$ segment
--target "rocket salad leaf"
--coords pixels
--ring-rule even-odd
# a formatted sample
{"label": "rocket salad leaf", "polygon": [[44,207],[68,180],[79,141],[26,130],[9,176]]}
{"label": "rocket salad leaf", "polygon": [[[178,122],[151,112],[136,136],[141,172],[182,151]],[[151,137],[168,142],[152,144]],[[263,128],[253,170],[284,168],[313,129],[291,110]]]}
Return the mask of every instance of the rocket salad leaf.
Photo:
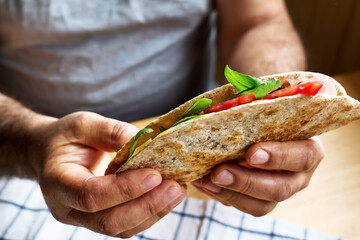
{"label": "rocket salad leaf", "polygon": [[205,98],[203,98],[198,100],[189,107],[180,117],[180,120],[183,116],[190,115],[194,115],[199,114],[211,105],[212,101],[212,100]]}
{"label": "rocket salad leaf", "polygon": [[273,78],[272,78],[267,81],[263,82],[262,84],[257,87],[253,89],[247,90],[240,93],[239,95],[243,95],[251,93],[254,93],[255,95],[255,99],[261,98],[274,91],[281,87],[281,83],[280,80]]}
{"label": "rocket salad leaf", "polygon": [[153,132],[153,129],[149,128],[145,128],[141,130],[136,134],[130,150],[129,157],[129,158],[133,155],[135,148],[136,145],[140,137],[147,133],[149,133]]}
{"label": "rocket salad leaf", "polygon": [[201,117],[201,115],[191,115],[193,116],[189,116],[181,119],[176,122],[175,123],[172,127],[176,126],[180,124],[189,120]]}
{"label": "rocket salad leaf", "polygon": [[261,80],[257,78],[240,73],[233,70],[229,68],[228,64],[225,69],[224,73],[228,81],[236,88],[241,92],[234,97],[237,97],[248,94],[253,93],[255,94],[255,99],[257,99],[263,97],[281,87],[281,83],[279,79],[272,78],[269,80],[264,82]]}
{"label": "rocket salad leaf", "polygon": [[[200,113],[204,111],[206,109],[211,105],[212,101],[211,99],[203,98],[201,98],[191,105],[179,118],[172,126],[173,127],[182,123],[189,120],[197,118],[201,116]],[[160,131],[162,132],[166,130],[164,127],[160,126]]]}
{"label": "rocket salad leaf", "polygon": [[228,81],[236,88],[241,92],[258,87],[260,85],[264,83],[260,80],[260,79],[237,72],[233,70],[227,65],[225,68],[224,73],[225,76]]}

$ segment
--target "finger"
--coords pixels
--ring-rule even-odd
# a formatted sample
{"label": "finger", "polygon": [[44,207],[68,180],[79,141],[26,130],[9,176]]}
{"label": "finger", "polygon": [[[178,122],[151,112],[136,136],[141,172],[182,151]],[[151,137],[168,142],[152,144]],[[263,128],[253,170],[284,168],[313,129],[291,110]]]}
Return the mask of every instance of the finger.
{"label": "finger", "polygon": [[78,143],[90,146],[104,151],[111,152],[117,151],[137,133],[138,129],[133,125],[125,122],[119,121],[109,118],[107,118],[97,114],[88,112],[81,113],[77,113],[72,115],[72,128],[74,133],[75,141]]}
{"label": "finger", "polygon": [[90,173],[85,168],[73,163],[69,171],[68,163],[63,170],[60,168],[60,180],[54,180],[59,184],[63,184],[58,189],[61,193],[63,204],[78,210],[88,212],[94,212],[109,208],[136,198],[144,194],[160,184],[162,180],[160,175],[156,170],[150,169],[146,169],[130,170],[117,175],[95,176]]}
{"label": "finger", "polygon": [[[255,198],[263,200],[279,202],[289,198],[294,194],[307,186],[310,178],[310,174],[300,173],[266,171],[259,169],[250,169],[234,164],[223,164],[213,170],[211,174],[211,181],[214,185]],[[205,189],[210,187],[205,185]]]}
{"label": "finger", "polygon": [[184,190],[184,194],[179,197],[166,206],[165,208],[155,215],[148,219],[140,225],[132,229],[126,231],[116,236],[119,237],[124,238],[128,238],[132,236],[149,228],[157,222],[162,218],[171,212],[176,206],[182,202],[185,196],[185,192]]}
{"label": "finger", "polygon": [[308,171],[314,169],[324,157],[324,148],[317,136],[306,140],[283,142],[263,142],[255,144],[249,148],[246,154],[246,160],[249,165],[257,168],[273,170],[284,170],[297,172],[304,171]]}
{"label": "finger", "polygon": [[236,192],[227,189],[221,188],[219,192],[213,192],[214,187],[210,187],[211,191],[203,186],[208,186],[212,184],[217,187],[217,186],[212,183],[209,176],[208,176],[199,181],[195,182],[194,186],[200,191],[211,196],[211,197],[227,206],[232,206],[242,211],[250,214],[254,216],[262,216],[268,213],[274,209],[277,204],[276,202],[268,201],[255,198]]}
{"label": "finger", "polygon": [[91,229],[97,232],[112,236],[117,236],[126,237],[125,235],[129,235],[146,229],[150,225],[165,214],[169,212],[174,207],[180,203],[185,196],[185,189],[174,181],[164,181],[162,184],[150,192],[138,198],[103,211],[95,213],[87,213],[75,210],[71,211],[69,217],[77,224]]}

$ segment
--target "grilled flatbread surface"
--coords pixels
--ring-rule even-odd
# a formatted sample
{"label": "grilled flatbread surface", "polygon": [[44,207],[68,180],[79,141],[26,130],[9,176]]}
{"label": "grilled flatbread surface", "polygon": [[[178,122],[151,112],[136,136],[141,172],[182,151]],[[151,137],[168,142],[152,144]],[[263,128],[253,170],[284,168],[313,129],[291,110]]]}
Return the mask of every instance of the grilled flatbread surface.
{"label": "grilled flatbread surface", "polygon": [[244,159],[247,148],[252,144],[263,141],[279,141],[302,140],[342,126],[360,118],[360,103],[347,95],[343,87],[333,79],[325,75],[309,72],[292,72],[274,75],[259,78],[265,81],[274,77],[280,80],[285,87],[295,85],[301,81],[305,81],[314,77],[325,83],[331,81],[335,86],[337,91],[336,95],[319,94],[315,96],[299,95],[268,100],[262,100],[242,105],[220,112],[207,114],[171,129],[167,133],[155,138],[160,132],[159,127],[170,128],[189,107],[197,100],[201,98],[209,98],[213,100],[213,105],[227,100],[237,94],[238,90],[230,84],[220,87],[205,93],[187,102],[151,123],[145,128],[151,128],[155,131],[144,135],[138,140],[138,147],[149,139],[154,139],[140,152],[128,160],[130,149],[134,139],[130,140],[117,154],[108,167],[105,174],[119,173],[126,170],[141,168],[152,168],[158,170],[164,179],[172,179],[182,183],[195,180],[209,173],[214,166],[224,162]]}

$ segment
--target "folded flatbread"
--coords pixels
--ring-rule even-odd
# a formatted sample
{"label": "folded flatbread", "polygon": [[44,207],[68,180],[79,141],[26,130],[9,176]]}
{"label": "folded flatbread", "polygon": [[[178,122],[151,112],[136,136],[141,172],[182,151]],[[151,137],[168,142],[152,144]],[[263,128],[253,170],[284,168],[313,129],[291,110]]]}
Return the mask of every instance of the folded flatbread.
{"label": "folded flatbread", "polygon": [[[119,173],[129,169],[146,168],[152,168],[158,170],[164,179],[172,179],[182,183],[195,180],[209,173],[213,167],[224,162],[244,159],[247,148],[254,143],[265,141],[279,141],[302,140],[342,126],[360,118],[360,103],[347,95],[344,89],[340,84],[330,77],[322,74],[309,72],[293,72],[262,77],[259,79],[266,81],[274,77],[280,80],[283,86],[292,86],[315,77],[326,84],[333,84],[336,89],[335,95],[319,94],[313,96],[299,95],[278,98],[270,100],[262,100],[242,105],[220,112],[206,114],[201,117],[186,122],[176,127],[170,128],[188,108],[197,100],[203,98],[213,99],[212,105],[228,100],[240,92],[230,84],[222,86],[196,97],[157,119],[146,127],[155,130],[140,137],[137,146],[153,139],[144,149],[129,159],[129,152],[134,139],[125,144],[109,165],[106,174]],[[171,128],[164,134],[157,137],[162,127],[166,129]]]}

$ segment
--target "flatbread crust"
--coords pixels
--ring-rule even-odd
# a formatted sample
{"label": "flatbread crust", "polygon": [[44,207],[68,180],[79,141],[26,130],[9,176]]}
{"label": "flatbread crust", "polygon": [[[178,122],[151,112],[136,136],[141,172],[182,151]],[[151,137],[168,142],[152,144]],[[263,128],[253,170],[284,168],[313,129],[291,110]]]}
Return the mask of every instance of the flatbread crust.
{"label": "flatbread crust", "polygon": [[[141,168],[152,168],[158,170],[164,179],[172,179],[182,183],[195,180],[209,173],[214,166],[227,161],[244,159],[246,150],[252,144],[264,141],[285,141],[306,139],[345,125],[360,118],[360,103],[347,95],[343,87],[333,79],[323,74],[308,72],[293,72],[263,77],[261,79],[265,81],[273,77],[277,78],[286,86],[295,85],[299,82],[316,77],[321,81],[332,81],[337,89],[337,96],[322,94],[314,96],[298,95],[270,100],[256,101],[252,103],[238,106],[224,111],[208,114],[196,119],[187,122],[178,128],[154,140],[139,153],[128,160],[129,153],[133,139],[123,146],[109,165],[105,174],[119,173],[126,170]],[[145,128],[151,128],[155,131],[142,136],[139,140],[137,146],[156,136],[160,133],[159,127],[170,128],[180,115],[197,100],[201,98],[208,98],[213,99],[213,105],[227,100],[239,92],[232,85],[228,84],[205,93],[187,102],[151,123]]]}

